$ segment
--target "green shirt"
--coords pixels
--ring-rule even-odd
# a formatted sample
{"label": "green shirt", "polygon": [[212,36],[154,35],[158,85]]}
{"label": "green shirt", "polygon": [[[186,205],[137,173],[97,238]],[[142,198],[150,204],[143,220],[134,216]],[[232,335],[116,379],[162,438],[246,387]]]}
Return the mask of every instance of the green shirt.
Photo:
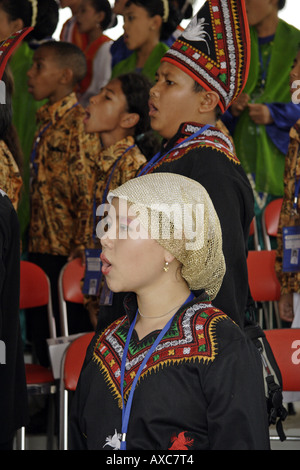
{"label": "green shirt", "polygon": [[[271,43],[262,46],[261,50],[262,60],[267,72],[265,87],[261,88],[262,69],[259,56],[260,52],[257,34],[255,29],[251,27],[251,61],[249,75],[244,91],[249,94],[252,103],[287,103],[291,100],[289,84],[289,76],[292,65],[297,54],[300,37],[300,31],[280,19],[279,21],[274,39]],[[257,125],[250,119],[248,110],[245,110],[240,117],[234,132],[234,140],[237,155],[246,173],[255,175],[255,183],[256,189],[278,197],[283,195],[283,178],[285,157],[270,139],[264,125]]]}

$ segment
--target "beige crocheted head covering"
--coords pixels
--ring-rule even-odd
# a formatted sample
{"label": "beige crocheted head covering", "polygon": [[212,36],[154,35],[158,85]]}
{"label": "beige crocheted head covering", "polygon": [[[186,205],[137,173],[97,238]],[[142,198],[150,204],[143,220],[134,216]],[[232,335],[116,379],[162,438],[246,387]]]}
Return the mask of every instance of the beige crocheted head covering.
{"label": "beige crocheted head covering", "polygon": [[183,176],[169,173],[153,173],[130,180],[118,188],[108,193],[108,203],[115,197],[125,201],[130,213],[136,215],[143,227],[147,229],[148,234],[173,255],[182,264],[181,273],[191,290],[205,289],[211,299],[215,298],[220,288],[226,270],[222,247],[222,235],[219,220],[211,200],[206,190],[199,183]]}

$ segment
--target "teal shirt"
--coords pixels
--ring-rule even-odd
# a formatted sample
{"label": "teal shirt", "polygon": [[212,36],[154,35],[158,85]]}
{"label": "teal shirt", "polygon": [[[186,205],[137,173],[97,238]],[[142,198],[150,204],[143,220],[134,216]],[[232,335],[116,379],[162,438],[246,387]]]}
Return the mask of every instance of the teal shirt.
{"label": "teal shirt", "polygon": [[160,64],[162,58],[166,52],[169,48],[165,43],[160,42],[152,51],[144,66],[141,70],[136,68],[137,58],[137,52],[135,51],[127,58],[123,60],[114,66],[112,72],[112,79],[118,76],[126,73],[138,71],[142,73],[147,77],[153,82],[155,81],[155,76],[158,68]]}

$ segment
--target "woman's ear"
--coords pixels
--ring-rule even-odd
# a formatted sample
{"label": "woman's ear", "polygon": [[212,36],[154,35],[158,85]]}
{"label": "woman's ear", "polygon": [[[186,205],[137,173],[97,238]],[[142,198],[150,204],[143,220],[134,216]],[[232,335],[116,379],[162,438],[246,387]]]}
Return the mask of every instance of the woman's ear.
{"label": "woman's ear", "polygon": [[130,129],[135,127],[139,121],[140,117],[139,114],[135,113],[129,113],[127,112],[123,114],[120,121],[120,126],[124,129]]}
{"label": "woman's ear", "polygon": [[164,250],[164,260],[165,262],[170,264],[173,260],[174,262],[175,256],[171,254],[168,250]]}

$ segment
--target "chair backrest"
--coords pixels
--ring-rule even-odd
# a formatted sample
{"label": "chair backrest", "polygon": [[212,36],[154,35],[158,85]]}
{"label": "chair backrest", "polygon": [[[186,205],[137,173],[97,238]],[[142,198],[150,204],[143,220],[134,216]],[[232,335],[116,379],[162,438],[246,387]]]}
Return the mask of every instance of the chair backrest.
{"label": "chair backrest", "polygon": [[83,303],[83,296],[81,288],[81,280],[83,279],[85,271],[85,267],[82,263],[82,259],[76,258],[65,265],[62,269],[60,273],[58,284],[59,302],[60,310],[61,330],[63,336],[68,336],[68,328],[67,309],[66,302],[71,302],[81,304]]}
{"label": "chair backrest", "polygon": [[296,328],[286,328],[282,329],[264,330],[265,333],[274,355],[282,375],[283,385],[283,391],[300,391],[300,329]]}
{"label": "chair backrest", "polygon": [[276,254],[275,250],[267,251],[269,250],[261,250],[259,251],[249,251],[247,259],[248,273],[248,280],[251,294],[254,300],[258,302],[275,301],[280,299],[280,284],[276,275],[275,268],[275,260]]}
{"label": "chair backrest", "polygon": [[266,207],[263,214],[262,223],[265,247],[267,249],[271,249],[270,241],[270,237],[277,237],[278,227],[283,198],[279,198],[270,202]]}
{"label": "chair backrest", "polygon": [[76,303],[83,303],[83,296],[80,283],[83,277],[84,277],[85,267],[82,263],[82,261],[80,258],[76,258],[65,265],[62,269],[61,275],[63,296],[64,300]]}
{"label": "chair backrest", "polygon": [[21,259],[20,266],[20,300],[19,305],[21,310],[44,306],[47,306],[49,327],[50,331],[50,337],[56,337],[56,327],[52,309],[52,304],[50,282],[45,272],[38,265]]}
{"label": "chair backrest", "polygon": [[71,391],[75,391],[84,361],[87,349],[95,333],[91,332],[82,335],[70,343],[70,344],[66,351],[64,359],[64,366],[63,372],[64,386],[66,390]]}
{"label": "chair backrest", "polygon": [[250,227],[249,233],[249,237],[253,236],[253,243],[255,251],[260,249],[259,243],[257,225],[256,218],[255,215],[251,222]]}

